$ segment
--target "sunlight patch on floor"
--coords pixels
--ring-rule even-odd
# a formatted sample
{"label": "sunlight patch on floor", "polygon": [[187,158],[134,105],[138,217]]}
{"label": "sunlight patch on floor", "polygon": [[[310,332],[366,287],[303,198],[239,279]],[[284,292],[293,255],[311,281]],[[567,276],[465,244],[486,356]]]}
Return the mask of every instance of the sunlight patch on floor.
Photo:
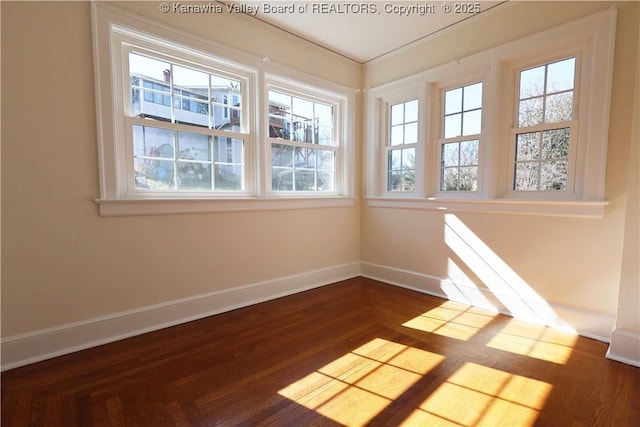
{"label": "sunlight patch on floor", "polygon": [[324,416],[345,425],[362,425],[382,411],[395,399],[399,397],[426,374],[443,360],[444,356],[383,339],[377,338],[324,366],[316,371],[280,390],[279,394]]}
{"label": "sunlight patch on floor", "polygon": [[404,422],[403,426],[428,425],[488,426],[505,425],[532,426],[552,389],[551,384],[469,362],[466,363],[434,391]]}
{"label": "sunlight patch on floor", "polygon": [[569,360],[575,344],[578,338],[578,334],[572,334],[556,330],[540,325],[528,324],[512,320],[497,334],[486,344],[489,347],[516,354],[524,355],[542,360],[560,364],[564,364]]}
{"label": "sunlight patch on floor", "polygon": [[465,341],[469,339],[491,322],[497,314],[493,314],[484,310],[451,302],[445,302],[439,306],[404,323],[403,326],[452,338]]}

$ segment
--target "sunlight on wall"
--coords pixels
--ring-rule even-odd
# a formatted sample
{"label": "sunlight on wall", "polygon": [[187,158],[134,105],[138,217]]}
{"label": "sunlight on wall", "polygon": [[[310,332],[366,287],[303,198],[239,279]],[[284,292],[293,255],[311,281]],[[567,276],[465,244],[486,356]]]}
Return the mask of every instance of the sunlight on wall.
{"label": "sunlight on wall", "polygon": [[460,267],[450,257],[447,261],[447,272],[448,280],[442,280],[440,285],[441,289],[445,292],[449,299],[453,301],[463,303],[484,309],[493,312],[498,313],[499,311],[495,306],[480,290]]}
{"label": "sunlight on wall", "polygon": [[446,302],[437,307],[404,323],[403,326],[448,337],[466,341],[475,335],[476,333],[489,324],[489,323],[497,315],[477,308],[466,306],[453,302]]}
{"label": "sunlight on wall", "polygon": [[[504,261],[454,214],[445,214],[444,240],[447,245],[465,264],[482,283],[486,287],[485,291],[502,304],[507,312],[515,318],[574,332],[576,331],[558,316],[545,300]],[[457,286],[455,291],[464,293],[471,304],[480,301],[484,306],[489,299],[478,300],[479,286],[470,286]],[[452,269],[448,275],[460,277],[461,269],[450,262],[449,265]],[[468,285],[473,282],[469,280]]]}
{"label": "sunlight on wall", "polygon": [[552,388],[548,383],[468,362],[452,375],[415,410],[402,425],[408,426],[423,425],[458,425],[469,426],[486,425],[490,426],[503,425],[515,425],[522,426],[533,425]]}
{"label": "sunlight on wall", "polygon": [[378,338],[356,349],[279,391],[279,394],[344,425],[363,425],[386,407],[442,361],[444,356]]}

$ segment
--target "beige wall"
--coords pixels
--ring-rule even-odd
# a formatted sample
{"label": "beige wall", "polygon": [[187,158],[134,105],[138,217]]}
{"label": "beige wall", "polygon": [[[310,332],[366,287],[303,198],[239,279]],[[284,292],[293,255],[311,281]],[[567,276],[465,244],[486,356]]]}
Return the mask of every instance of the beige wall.
{"label": "beige wall", "polygon": [[[6,337],[211,292],[359,261],[359,204],[355,207],[284,211],[129,217],[100,217],[94,199],[99,197],[98,167],[90,7],[89,2],[2,2],[2,337]],[[149,18],[163,20],[225,44],[270,57],[274,61],[326,77],[343,85],[359,87],[361,66],[263,26],[253,26],[248,19],[226,15],[224,20],[213,17],[162,15],[153,1],[126,5]]]}
{"label": "beige wall", "polygon": [[[625,217],[625,197],[633,108],[633,101],[638,45],[638,2],[620,2],[618,12],[612,99],[605,197],[610,202],[603,219],[588,219],[467,213],[456,216],[518,275],[550,304],[598,315],[615,316],[617,311]],[[365,84],[370,87],[427,69],[608,8],[613,4],[609,2],[516,2],[508,6],[497,8],[483,19],[470,22],[393,56],[365,66]],[[444,214],[439,212],[364,207],[362,219],[362,258],[364,262],[400,269],[445,280],[450,275],[449,262],[454,261],[480,287],[486,286],[474,273],[474,266],[467,265],[444,241]]]}
{"label": "beige wall", "polygon": [[[461,261],[444,242],[444,216],[435,212],[359,207],[286,211],[101,218],[94,200],[99,193],[90,9],[87,2],[2,2],[2,337],[9,337],[165,302],[358,261],[444,278],[449,274],[448,260]],[[619,3],[606,194],[610,204],[603,220],[485,214],[458,214],[458,218],[549,303],[615,317],[620,283],[632,117],[633,88],[638,48],[638,3]],[[271,60],[355,88],[376,85],[605,9],[610,3],[574,2],[567,4],[518,2],[391,57],[363,67],[263,25],[256,26],[247,18],[160,14],[154,1],[119,4],[141,15]],[[360,159],[363,138],[359,130],[356,137]],[[363,127],[358,114],[357,129]],[[360,160],[355,167],[360,176]]]}

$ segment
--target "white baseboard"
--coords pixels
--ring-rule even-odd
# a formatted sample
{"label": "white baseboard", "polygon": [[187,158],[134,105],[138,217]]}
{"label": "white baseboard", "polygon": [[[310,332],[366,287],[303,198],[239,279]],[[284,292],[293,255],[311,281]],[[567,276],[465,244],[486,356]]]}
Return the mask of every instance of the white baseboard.
{"label": "white baseboard", "polygon": [[360,262],[351,263],[234,288],[145,307],[5,338],[1,343],[2,364],[1,370],[6,370],[103,344],[228,311],[352,278],[360,276]]}
{"label": "white baseboard", "polygon": [[617,329],[615,329],[611,334],[611,339],[609,348],[606,354],[607,359],[613,360],[635,366],[640,367],[640,336],[639,334]]}
{"label": "white baseboard", "polygon": [[[615,316],[611,316],[562,305],[524,299],[515,298],[511,295],[498,295],[487,289],[480,288],[468,283],[454,283],[451,279],[434,277],[426,274],[375,264],[363,262],[361,266],[362,276],[414,290],[449,300],[504,314],[519,319],[547,325],[551,327],[577,333],[583,336],[609,343],[611,330],[615,324]],[[530,309],[530,315],[526,316],[511,312],[503,302],[510,300]],[[535,315],[537,310],[539,316]]]}

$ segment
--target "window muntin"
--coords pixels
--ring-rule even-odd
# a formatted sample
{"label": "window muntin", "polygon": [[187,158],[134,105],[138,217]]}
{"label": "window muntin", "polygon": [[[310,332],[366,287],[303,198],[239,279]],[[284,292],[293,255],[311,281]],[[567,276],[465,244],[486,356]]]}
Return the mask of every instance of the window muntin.
{"label": "window muntin", "polygon": [[416,160],[416,151],[418,140],[418,99],[412,100],[391,105],[389,111],[389,126],[388,143],[386,147],[387,171],[387,192],[415,192]]}
{"label": "window muntin", "polygon": [[271,146],[271,189],[275,192],[300,192],[333,193],[337,187],[337,169],[339,150],[337,127],[338,104],[330,100],[319,99],[313,96],[290,92],[281,88],[271,88],[268,92],[268,136]]}
{"label": "window muntin", "polygon": [[517,127],[514,138],[515,149],[512,189],[517,192],[529,192],[540,191],[557,192],[568,191],[571,187],[571,153],[576,150],[571,142],[575,133],[574,112],[576,57],[572,57],[547,63],[520,71],[518,80]]}
{"label": "window muntin", "polygon": [[[127,153],[133,173],[128,180],[128,191],[142,193],[187,193],[244,192],[246,179],[245,142],[248,136],[243,121],[243,79],[216,72],[205,66],[185,65],[148,52],[131,45],[123,57],[128,67],[130,96],[124,98],[129,108],[125,108],[126,116]],[[229,106],[228,99],[233,99],[233,104]]]}
{"label": "window muntin", "polygon": [[440,178],[439,191],[444,192],[473,192],[478,191],[480,138],[482,131],[482,115],[483,83],[479,82],[471,84],[446,90],[444,90],[443,103],[442,135],[439,141],[440,147]]}

